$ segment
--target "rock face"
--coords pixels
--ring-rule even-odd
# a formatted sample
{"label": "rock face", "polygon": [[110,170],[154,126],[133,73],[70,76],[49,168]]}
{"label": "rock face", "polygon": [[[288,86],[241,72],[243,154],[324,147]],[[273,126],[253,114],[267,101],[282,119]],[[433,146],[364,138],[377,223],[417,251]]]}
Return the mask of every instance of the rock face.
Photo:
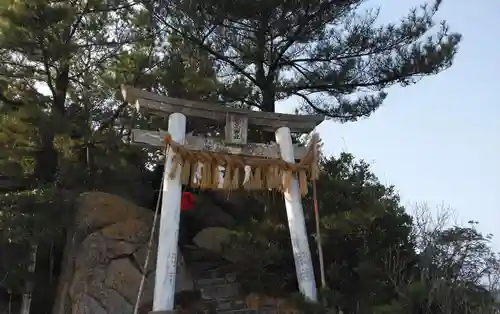
{"label": "rock face", "polygon": [[[62,272],[53,314],[132,314],[142,277],[142,270],[148,250],[148,242],[154,213],[147,209],[139,207],[114,195],[98,192],[84,193],[77,203],[76,222],[72,232],[68,235]],[[140,303],[145,304],[151,302],[153,297],[154,277],[157,244],[155,240],[152,248],[142,297]],[[194,284],[179,251],[176,286],[176,291],[193,290]]]}
{"label": "rock face", "polygon": [[[75,225],[67,237],[63,267],[54,308],[52,314],[132,314],[143,274],[143,265],[148,252],[148,243],[154,214],[151,210],[139,207],[115,195],[96,192],[82,194],[76,205]],[[231,231],[222,227],[230,219],[219,214],[217,210],[205,204],[198,204],[197,211],[203,227],[193,239],[194,245],[187,245],[183,247],[184,256],[178,251],[178,260],[175,303],[180,313],[269,313],[301,313],[285,300],[255,294],[243,295],[231,262],[233,254],[222,249],[231,237]],[[139,306],[140,314],[148,313],[152,306],[157,245],[156,240],[151,249],[143,293]],[[221,217],[214,217],[210,220],[204,218],[212,215]]]}

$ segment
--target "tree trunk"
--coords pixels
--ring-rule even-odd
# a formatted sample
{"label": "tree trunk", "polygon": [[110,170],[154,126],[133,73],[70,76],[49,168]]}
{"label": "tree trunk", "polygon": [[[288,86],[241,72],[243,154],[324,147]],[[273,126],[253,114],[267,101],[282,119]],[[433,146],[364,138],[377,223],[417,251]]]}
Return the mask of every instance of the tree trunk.
{"label": "tree trunk", "polygon": [[28,269],[29,277],[25,283],[25,290],[23,294],[22,303],[21,307],[20,314],[30,314],[32,295],[34,288],[35,269],[36,265],[37,257],[38,246],[34,243],[31,247],[30,258],[30,264]]}
{"label": "tree trunk", "polygon": [[[262,111],[269,112],[275,112],[275,95],[274,91],[272,87],[262,91],[263,97],[262,107]],[[260,142],[266,143],[275,141],[275,133],[273,132],[269,132],[261,131],[261,137]]]}
{"label": "tree trunk", "polygon": [[47,126],[41,130],[42,134],[42,141],[40,150],[36,154],[36,161],[35,176],[41,183],[54,182],[57,173],[58,167],[58,154],[54,146],[54,131],[49,127],[51,126]]}

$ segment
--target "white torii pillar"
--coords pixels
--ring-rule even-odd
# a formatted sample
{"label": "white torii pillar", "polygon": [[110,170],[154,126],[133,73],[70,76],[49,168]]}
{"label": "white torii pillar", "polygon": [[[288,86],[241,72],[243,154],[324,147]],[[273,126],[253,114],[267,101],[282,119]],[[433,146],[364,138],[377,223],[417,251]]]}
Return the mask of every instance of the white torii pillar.
{"label": "white torii pillar", "polygon": [[[298,180],[295,176],[288,191],[284,191],[284,197],[289,226],[295,266],[297,275],[299,290],[305,297],[311,301],[317,301],[317,292],[310,250],[306,229],[301,197]],[[287,127],[281,127],[276,132],[276,141],[279,145],[282,159],[289,163],[295,163],[293,147],[290,129]]]}
{"label": "white torii pillar", "polygon": [[[182,189],[181,180],[181,171],[182,167],[178,167],[175,175],[173,179],[169,178],[172,167],[173,151],[170,149],[166,152],[165,161],[161,208],[158,248],[156,268],[153,305],[153,312],[162,311],[168,311],[174,309],[174,301],[176,274],[178,243],[178,238],[180,218],[180,209]],[[168,131],[174,141],[182,144],[185,140],[186,118],[183,114],[177,113],[173,113],[169,116],[168,127]]]}

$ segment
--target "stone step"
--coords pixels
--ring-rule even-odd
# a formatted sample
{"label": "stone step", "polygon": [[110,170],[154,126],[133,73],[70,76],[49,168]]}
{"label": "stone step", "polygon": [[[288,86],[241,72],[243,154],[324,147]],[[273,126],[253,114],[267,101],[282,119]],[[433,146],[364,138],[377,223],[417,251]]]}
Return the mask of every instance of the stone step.
{"label": "stone step", "polygon": [[225,275],[219,271],[215,266],[214,268],[198,269],[189,269],[190,273],[194,278],[207,279],[212,279],[222,277]]}
{"label": "stone step", "polygon": [[215,301],[215,304],[217,311],[232,310],[237,310],[244,309],[246,308],[246,304],[243,300],[233,299],[220,299]]}
{"label": "stone step", "polygon": [[251,309],[239,309],[235,310],[232,310],[216,311],[216,313],[225,314],[260,314],[257,310]]}
{"label": "stone step", "polygon": [[214,268],[203,269],[205,270],[199,269],[197,269],[189,268],[190,272],[195,279],[198,280],[212,279],[221,278],[226,278],[229,280],[227,281],[232,281],[236,280],[236,274],[232,270],[224,268],[218,267],[212,267]]}
{"label": "stone step", "polygon": [[186,261],[194,263],[202,262],[207,261],[222,261],[227,262],[225,259],[221,258],[220,254],[215,253],[204,249],[188,247],[184,246],[181,250]]}
{"label": "stone step", "polygon": [[222,285],[226,283],[226,279],[225,278],[217,277],[215,278],[208,278],[197,280],[195,282],[196,287],[199,289],[200,289],[212,286]]}
{"label": "stone step", "polygon": [[236,283],[230,283],[232,284],[227,284],[212,286],[201,289],[200,288],[201,294],[203,299],[225,299],[238,296],[239,294],[239,285]]}
{"label": "stone step", "polygon": [[196,270],[202,270],[215,268],[220,267],[223,265],[223,262],[219,261],[210,261],[204,260],[206,261],[194,262],[186,262],[189,268]]}
{"label": "stone step", "polygon": [[263,308],[258,311],[259,313],[260,314],[272,314],[287,313],[287,311],[281,311],[274,307],[270,307],[266,308]]}
{"label": "stone step", "polygon": [[236,275],[232,274],[228,274],[225,276],[218,277],[212,278],[201,278],[195,281],[195,284],[198,288],[199,289],[212,286],[217,285],[227,284],[236,282]]}

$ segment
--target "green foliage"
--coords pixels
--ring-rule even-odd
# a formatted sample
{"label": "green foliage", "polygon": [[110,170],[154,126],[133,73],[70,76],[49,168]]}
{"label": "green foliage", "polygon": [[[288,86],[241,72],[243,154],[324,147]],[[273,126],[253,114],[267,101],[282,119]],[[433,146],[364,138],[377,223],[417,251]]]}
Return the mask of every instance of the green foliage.
{"label": "green foliage", "polygon": [[[446,223],[435,224],[423,213],[417,214],[414,220],[405,212],[393,188],[382,185],[363,161],[355,161],[350,154],[343,154],[338,158],[325,159],[322,164],[322,174],[318,182],[320,222],[327,287],[320,291],[320,304],[301,303],[306,313],[412,313],[417,314],[490,313],[496,305],[494,297],[498,287],[500,260],[493,252],[489,243],[491,237],[482,235],[474,226],[445,228]],[[282,200],[277,197],[265,211],[253,212],[247,221],[236,228],[228,250],[239,257],[239,268],[244,270],[240,277],[246,289],[276,296],[291,295],[296,289],[296,276],[285,210],[282,205]],[[303,202],[307,229],[311,234],[309,240],[312,253],[317,251],[312,201],[309,197]],[[316,282],[320,283],[317,255],[313,254]]]}
{"label": "green foliage", "polygon": [[27,271],[30,247],[34,243],[43,248],[51,247],[56,239],[64,235],[64,229],[68,221],[71,196],[61,194],[55,187],[42,186],[36,189],[3,194],[0,200],[0,244],[2,251],[0,262],[0,272],[2,276],[2,286],[7,288],[14,293],[22,293],[22,282],[28,277]]}
{"label": "green foliage", "polygon": [[[141,199],[141,180],[147,155],[139,149],[125,146],[121,141],[129,113],[125,106],[116,102],[114,94],[120,81],[110,82],[108,67],[129,49],[128,45],[145,45],[145,39],[134,23],[140,12],[106,1],[82,1],[57,2],[40,0],[22,1],[1,1],[0,6],[0,131],[0,247],[2,258],[0,277],[5,278],[0,284],[14,292],[19,292],[25,278],[30,246],[35,243],[39,248],[39,257],[43,258],[54,245],[59,246],[72,209],[70,204],[76,194],[91,189],[98,189]],[[135,63],[129,67],[140,73],[144,70]]]}
{"label": "green foliage", "polygon": [[[331,288],[335,293],[335,302],[341,308],[353,310],[359,307],[358,299],[370,304],[392,299],[392,292],[385,282],[383,263],[386,255],[396,248],[409,260],[414,256],[410,240],[411,220],[399,204],[399,200],[392,188],[383,186],[369,170],[368,165],[363,162],[355,162],[351,155],[343,154],[337,159],[331,158],[323,161],[322,166],[323,171],[318,183],[319,204],[321,219],[320,223],[323,246],[326,276]],[[268,212],[253,217],[249,223],[242,226],[232,245],[243,248],[248,253],[244,255],[242,269],[246,270],[242,277],[256,279],[247,281],[252,290],[258,285],[264,292],[274,294],[278,292],[285,294],[295,290],[296,278],[287,220],[281,199],[276,198],[275,203],[269,207]],[[307,228],[311,233],[309,242],[312,252],[316,252],[315,230],[312,200],[309,196],[304,203],[305,216]],[[316,272],[319,275],[317,259],[315,260]]]}
{"label": "green foliage", "polygon": [[280,0],[258,1],[216,1],[170,0],[166,1],[154,1],[156,22],[196,46],[216,61],[219,76],[230,91],[240,90],[240,95],[230,92],[229,100],[239,104],[271,112],[275,111],[275,102],[292,97],[303,102],[303,111],[324,114],[340,121],[351,121],[368,116],[381,105],[386,96],[386,89],[394,84],[409,85],[426,76],[436,74],[450,66],[461,38],[459,34],[450,32],[446,23],[436,24],[435,15],[442,1],[438,0],[411,10],[398,24],[379,25],[377,9],[367,9],[365,0],[335,1],[318,0],[310,1],[284,1]]}
{"label": "green foliage", "polygon": [[31,244],[36,243],[40,247],[39,252],[45,252],[54,246],[61,248],[62,230],[72,213],[71,200],[82,191],[97,190],[117,194],[142,205],[150,204],[153,193],[146,165],[156,158],[155,151],[134,147],[123,142],[131,128],[165,128],[165,120],[136,115],[131,107],[115,98],[120,84],[128,84],[171,95],[193,99],[205,99],[216,92],[215,68],[207,56],[183,44],[181,40],[152,23],[151,10],[147,5],[100,0],[56,2],[46,0],[14,1],[0,1],[0,148],[0,228],[2,232],[1,247],[9,247],[13,254],[3,254],[2,271],[9,279],[0,283],[16,291],[21,287]]}

